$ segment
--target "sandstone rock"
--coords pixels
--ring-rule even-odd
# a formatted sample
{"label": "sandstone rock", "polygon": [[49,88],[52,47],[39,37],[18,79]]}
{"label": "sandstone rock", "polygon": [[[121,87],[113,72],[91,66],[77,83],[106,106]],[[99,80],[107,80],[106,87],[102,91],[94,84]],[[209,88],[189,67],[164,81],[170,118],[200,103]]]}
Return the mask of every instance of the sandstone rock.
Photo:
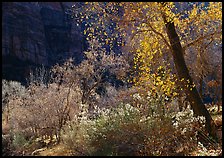
{"label": "sandstone rock", "polygon": [[[3,63],[3,71],[6,76],[2,78],[7,78],[7,74],[10,73],[11,69],[16,69],[15,74],[23,78],[27,77],[24,73],[29,71],[27,67],[35,67],[38,65],[44,65],[48,67],[65,60],[70,57],[75,57],[77,61],[82,60],[82,41],[83,39],[80,33],[80,28],[76,24],[70,17],[65,14],[65,9],[72,6],[71,2],[4,2],[2,4],[2,55],[5,60]],[[18,62],[27,63],[22,66],[19,66],[15,63]],[[9,58],[15,58],[17,62],[10,62]],[[21,74],[17,74],[20,72],[21,70]],[[13,75],[11,74],[11,75],[13,79]]]}

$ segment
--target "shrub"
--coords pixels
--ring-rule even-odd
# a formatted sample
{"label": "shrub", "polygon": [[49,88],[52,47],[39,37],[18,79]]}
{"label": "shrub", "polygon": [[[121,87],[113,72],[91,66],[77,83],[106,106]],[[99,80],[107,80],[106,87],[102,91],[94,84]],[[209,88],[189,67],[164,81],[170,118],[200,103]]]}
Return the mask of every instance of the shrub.
{"label": "shrub", "polygon": [[[93,105],[99,101],[96,94],[99,89],[105,89],[112,78],[112,76],[117,76],[112,79],[121,79],[125,76],[128,71],[129,65],[122,55],[117,55],[113,52],[106,52],[106,49],[101,46],[103,45],[96,40],[89,41],[90,46],[88,50],[84,52],[85,56],[85,60],[84,60],[78,65],[74,65],[73,61],[74,60],[70,59],[61,65],[56,65],[52,68],[52,72],[55,77],[53,81],[59,85],[63,85],[70,88],[77,87],[81,90],[77,93],[81,93],[81,103],[85,104],[85,103]],[[100,94],[100,92],[97,93]]]}
{"label": "shrub", "polygon": [[12,153],[14,149],[13,148],[11,139],[9,135],[5,135],[3,136],[2,134],[2,156],[8,156],[12,155]]}
{"label": "shrub", "polygon": [[9,155],[7,156],[19,156],[24,155],[26,154],[25,150],[28,148],[31,143],[31,141],[26,139],[22,132],[14,132],[13,135],[11,142],[10,140],[11,145],[10,143],[10,149],[11,151]]}
{"label": "shrub", "polygon": [[46,136],[50,136],[52,139],[55,134],[58,142],[60,139],[60,131],[70,116],[68,104],[67,105],[68,100],[72,102],[75,98],[77,96],[73,93],[68,96],[68,88],[62,87],[58,90],[58,86],[54,84],[49,84],[47,88],[45,85],[40,85],[38,86],[34,85],[30,85],[27,89],[30,93],[30,95],[24,99],[17,99],[11,100],[9,104],[11,108],[10,116],[10,120],[11,128],[14,132],[19,131],[21,132],[26,131],[25,133],[33,133],[33,136],[43,137]]}
{"label": "shrub", "polygon": [[24,134],[17,132],[19,133],[15,133],[13,139],[12,143],[15,148],[21,148],[27,144],[27,141],[23,135]]}
{"label": "shrub", "polygon": [[83,155],[83,153],[88,155],[115,156],[122,155],[128,156],[132,155],[149,156],[167,156],[179,154],[184,155],[188,155],[197,145],[197,140],[196,136],[199,125],[198,122],[201,118],[194,118],[191,111],[176,113],[175,120],[173,114],[167,115],[163,117],[159,115],[147,116],[142,114],[140,110],[127,104],[122,104],[115,108],[97,110],[98,116],[97,118],[91,120],[86,117],[81,122],[77,122],[67,129],[63,135],[63,141],[65,142],[69,149],[73,150],[76,155]]}
{"label": "shrub", "polygon": [[21,85],[21,83],[16,81],[12,81],[2,80],[2,101],[3,111],[6,106],[7,106],[10,99],[15,98],[21,97],[25,97],[27,94],[25,87],[26,86]]}

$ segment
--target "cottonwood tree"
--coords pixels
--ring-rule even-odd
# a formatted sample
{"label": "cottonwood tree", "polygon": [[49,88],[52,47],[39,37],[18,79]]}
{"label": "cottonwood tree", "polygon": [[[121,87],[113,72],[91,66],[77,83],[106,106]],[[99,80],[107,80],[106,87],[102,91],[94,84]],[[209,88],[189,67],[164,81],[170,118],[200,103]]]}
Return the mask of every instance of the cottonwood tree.
{"label": "cottonwood tree", "polygon": [[[208,13],[212,11],[213,11],[213,9],[207,10],[206,7],[208,7],[208,3],[201,3],[198,7],[197,12],[194,8],[195,11],[195,16],[194,15],[191,14],[191,18],[197,23],[191,24],[191,32],[188,36],[188,40],[186,37],[184,43],[189,43],[184,46],[185,50],[184,56],[188,67],[189,67],[190,72],[195,82],[198,87],[200,95],[202,98],[203,83],[207,76],[211,75],[212,71],[220,60],[221,53],[220,49],[222,44],[221,31],[220,27],[221,23],[214,19],[212,21],[211,16],[211,15],[206,14],[210,18],[203,18],[204,14],[205,15],[204,11],[208,10]],[[194,17],[198,16],[202,19],[198,20],[194,20],[197,17]],[[210,5],[211,8],[215,8],[212,3]],[[189,42],[189,41],[193,41],[194,42]]]}
{"label": "cottonwood tree", "polygon": [[[111,30],[103,24],[116,23],[116,30],[119,30],[117,36],[121,35],[124,38],[120,45],[125,45],[134,50],[132,51],[137,53],[137,57],[141,57],[142,65],[146,65],[141,69],[146,69],[145,74],[149,73],[152,63],[159,62],[153,57],[159,54],[172,54],[171,56],[175,66],[175,70],[178,77],[181,82],[181,87],[185,92],[195,114],[205,116],[207,129],[210,134],[214,133],[214,127],[212,118],[202,102],[202,101],[190,74],[184,58],[185,51],[191,48],[192,46],[200,44],[201,41],[205,39],[209,40],[210,39],[221,39],[222,25],[221,26],[222,18],[222,10],[221,3],[211,2],[206,7],[205,3],[197,4],[191,4],[191,7],[182,12],[176,12],[177,8],[173,2],[158,3],[156,2],[144,2],[132,3],[134,2],[96,3],[93,2],[85,4],[86,10],[82,15],[89,19],[90,25],[87,30],[91,38],[92,37],[96,36],[95,31],[101,26],[105,31],[97,32],[105,36],[98,36],[106,41],[109,40],[103,38],[109,34],[106,31]],[[181,5],[187,6],[191,3],[183,3]],[[93,15],[91,19],[89,15]],[[139,60],[137,60],[137,64],[139,64]],[[93,14],[89,14],[90,11]],[[105,42],[106,45],[109,42]],[[145,80],[148,80],[144,77]]]}

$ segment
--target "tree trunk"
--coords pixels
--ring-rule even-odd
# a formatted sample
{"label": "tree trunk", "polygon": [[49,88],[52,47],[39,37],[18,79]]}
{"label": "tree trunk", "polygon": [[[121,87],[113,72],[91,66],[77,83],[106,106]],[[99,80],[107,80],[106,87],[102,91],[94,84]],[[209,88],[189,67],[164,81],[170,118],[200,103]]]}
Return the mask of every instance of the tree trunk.
{"label": "tree trunk", "polygon": [[[215,126],[214,122],[211,117],[211,116],[203,103],[197,90],[196,87],[193,87],[191,91],[190,86],[186,86],[187,84],[189,85],[193,85],[193,82],[188,69],[185,62],[183,54],[183,49],[181,45],[179,37],[175,29],[174,23],[171,21],[172,22],[167,22],[166,17],[163,13],[163,18],[165,23],[166,31],[168,35],[169,40],[171,45],[173,59],[174,61],[175,67],[177,71],[179,79],[184,79],[184,81],[182,85],[181,86],[184,90],[190,103],[194,113],[197,116],[204,116],[206,119],[206,128],[210,135],[215,137]],[[187,81],[188,79],[189,83]]]}
{"label": "tree trunk", "polygon": [[199,85],[200,84],[199,88],[199,92],[201,99],[203,96],[203,76],[201,76],[199,83],[200,81]]}

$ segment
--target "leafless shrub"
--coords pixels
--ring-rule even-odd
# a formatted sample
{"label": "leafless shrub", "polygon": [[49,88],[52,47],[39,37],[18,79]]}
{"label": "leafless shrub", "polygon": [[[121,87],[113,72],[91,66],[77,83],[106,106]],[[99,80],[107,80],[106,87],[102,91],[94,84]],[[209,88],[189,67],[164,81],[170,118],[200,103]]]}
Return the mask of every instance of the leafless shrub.
{"label": "leafless shrub", "polygon": [[[47,87],[43,85],[35,86],[37,85],[30,85],[27,90],[31,94],[24,99],[20,98],[14,99],[9,101],[10,113],[10,118],[9,123],[13,132],[22,131],[25,129],[29,129],[29,132],[33,132],[33,136],[42,137],[46,135],[52,137],[56,134],[57,141],[60,141],[60,131],[62,130],[63,126],[70,117],[70,107],[68,107],[67,101],[75,102],[76,96],[73,89],[68,97],[68,88],[61,88],[59,91],[56,84],[49,84],[49,86]],[[53,129],[47,131],[47,134],[43,132],[45,128]],[[74,106],[73,111],[76,110]]]}
{"label": "leafless shrub", "polygon": [[73,63],[72,59],[70,59],[61,66],[57,65],[52,69],[55,77],[55,81],[60,85],[63,85],[72,89],[75,87],[81,91],[77,91],[81,96],[81,103],[84,104],[91,104],[89,105],[96,104],[100,97],[96,95],[97,88],[101,87],[105,88],[108,84],[107,78],[112,74],[118,77],[118,79],[122,79],[126,74],[127,70],[128,72],[129,65],[123,56],[119,55],[115,55],[113,52],[107,53],[105,49],[104,50],[99,42],[93,39],[90,43],[90,49],[85,52],[86,58],[82,63],[76,66]]}
{"label": "leafless shrub", "polygon": [[[84,109],[88,114],[89,115],[94,106],[99,105],[105,106],[104,102],[100,103],[104,95],[100,95],[97,90],[100,86],[105,88],[109,86],[108,79],[112,73],[113,75],[122,80],[128,70],[128,65],[124,58],[120,55],[115,55],[113,52],[107,53],[96,40],[90,42],[91,47],[86,53],[86,58],[80,65],[74,65],[72,59],[70,59],[62,65],[55,65],[51,70],[51,82],[46,84],[45,81],[45,69],[43,68],[35,75],[31,73],[30,83],[27,88],[21,86],[15,90],[11,91],[8,90],[8,94],[12,95],[12,96],[7,103],[9,111],[8,120],[9,130],[12,134],[21,133],[25,139],[31,139],[38,138],[54,140],[52,139],[56,137],[56,141],[60,143],[61,134],[64,125],[67,124],[76,118]],[[108,96],[111,96],[112,90],[111,88],[107,88]],[[9,84],[3,80],[6,92]],[[120,96],[114,95],[114,100]],[[115,95],[117,90],[113,90]],[[6,94],[4,91],[4,99]],[[114,105],[118,103],[110,103]]]}

